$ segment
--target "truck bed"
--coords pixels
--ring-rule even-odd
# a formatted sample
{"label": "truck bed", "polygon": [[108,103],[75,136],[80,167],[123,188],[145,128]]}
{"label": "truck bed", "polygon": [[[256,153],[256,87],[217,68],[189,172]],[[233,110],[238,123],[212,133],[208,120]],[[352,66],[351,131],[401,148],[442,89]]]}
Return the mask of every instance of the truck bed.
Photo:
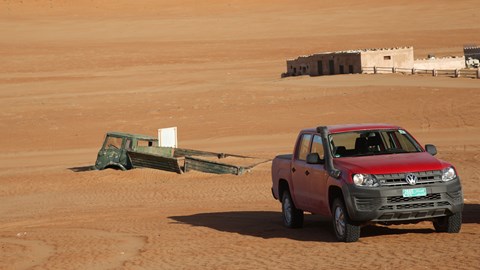
{"label": "truck bed", "polygon": [[130,150],[127,152],[132,162],[133,167],[142,167],[151,168],[175,172],[182,173],[192,170],[200,171],[209,173],[224,174],[229,174],[240,175],[250,170],[257,165],[269,161],[269,160],[231,154],[210,152],[198,150],[175,148],[152,146],[147,147],[139,147],[135,150]]}
{"label": "truck bed", "polygon": [[281,154],[283,155],[278,155],[274,158],[282,159],[286,159],[291,160],[292,158],[292,154]]}
{"label": "truck bed", "polygon": [[281,154],[283,155],[278,155],[273,159],[272,164],[272,171],[271,169],[273,182],[272,191],[274,198],[279,199],[280,196],[278,188],[279,188],[278,184],[280,179],[289,180],[291,176],[291,168],[292,154]]}

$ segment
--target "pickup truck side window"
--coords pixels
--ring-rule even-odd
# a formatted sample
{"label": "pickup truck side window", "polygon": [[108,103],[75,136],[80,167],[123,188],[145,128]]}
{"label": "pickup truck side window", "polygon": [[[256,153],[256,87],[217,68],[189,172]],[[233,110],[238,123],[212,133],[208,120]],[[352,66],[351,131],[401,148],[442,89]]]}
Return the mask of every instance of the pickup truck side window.
{"label": "pickup truck side window", "polygon": [[323,148],[321,136],[317,135],[314,135],[311,149],[311,153],[318,153],[319,156],[322,160],[324,157],[324,148]]}
{"label": "pickup truck side window", "polygon": [[300,144],[298,148],[297,159],[305,161],[306,159],[306,157],[309,152],[310,147],[310,143],[312,135],[310,134],[303,134],[301,139]]}

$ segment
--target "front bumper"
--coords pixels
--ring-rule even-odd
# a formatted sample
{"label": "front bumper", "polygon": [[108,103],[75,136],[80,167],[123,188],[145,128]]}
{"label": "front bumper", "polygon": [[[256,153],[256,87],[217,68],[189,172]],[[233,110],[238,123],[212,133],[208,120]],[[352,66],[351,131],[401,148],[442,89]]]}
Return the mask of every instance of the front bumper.
{"label": "front bumper", "polygon": [[[370,188],[364,188],[353,185],[344,185],[342,189],[349,216],[353,221],[362,222],[372,221],[375,222],[405,222],[409,221],[431,219],[431,218],[445,216],[462,211],[464,202],[462,190],[459,178],[448,182],[417,186],[405,186]],[[427,195],[418,197],[403,197],[402,190],[412,188],[426,188]]]}

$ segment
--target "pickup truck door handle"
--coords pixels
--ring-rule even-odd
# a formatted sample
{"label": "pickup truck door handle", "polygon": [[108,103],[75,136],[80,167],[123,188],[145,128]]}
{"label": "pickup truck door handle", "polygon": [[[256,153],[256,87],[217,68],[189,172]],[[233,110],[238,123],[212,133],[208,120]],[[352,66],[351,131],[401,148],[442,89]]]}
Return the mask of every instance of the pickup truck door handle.
{"label": "pickup truck door handle", "polygon": [[297,170],[293,167],[291,170],[292,170],[292,174],[293,173]]}
{"label": "pickup truck door handle", "polygon": [[308,175],[310,174],[308,170],[306,170],[305,173],[305,175],[309,176]]}

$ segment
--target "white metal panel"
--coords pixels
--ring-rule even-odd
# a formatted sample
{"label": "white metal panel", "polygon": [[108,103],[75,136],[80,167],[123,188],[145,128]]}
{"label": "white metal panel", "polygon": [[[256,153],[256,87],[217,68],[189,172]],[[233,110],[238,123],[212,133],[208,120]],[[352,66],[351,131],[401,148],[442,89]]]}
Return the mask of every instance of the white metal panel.
{"label": "white metal panel", "polygon": [[166,147],[174,147],[174,148],[178,147],[177,136],[177,127],[169,127],[171,128],[166,128],[158,129],[158,134],[159,146]]}

